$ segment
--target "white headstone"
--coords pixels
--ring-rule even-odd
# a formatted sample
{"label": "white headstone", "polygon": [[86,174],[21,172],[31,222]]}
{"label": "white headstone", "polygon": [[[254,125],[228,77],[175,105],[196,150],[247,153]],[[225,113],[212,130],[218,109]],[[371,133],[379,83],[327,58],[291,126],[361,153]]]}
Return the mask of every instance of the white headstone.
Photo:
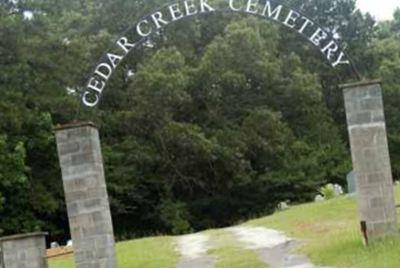
{"label": "white headstone", "polygon": [[286,210],[289,209],[289,204],[288,206],[287,202],[280,202],[278,205],[278,209],[282,211],[282,210]]}
{"label": "white headstone", "polygon": [[338,196],[343,195],[344,192],[343,189],[340,185],[336,184],[334,185],[335,195]]}
{"label": "white headstone", "polygon": [[72,240],[68,240],[66,246],[67,247],[73,247],[73,243]]}
{"label": "white headstone", "polygon": [[50,246],[52,249],[57,248],[61,247],[60,246],[58,242],[51,242]]}
{"label": "white headstone", "polygon": [[318,195],[314,198],[314,202],[321,202],[325,200],[325,199],[322,195]]}

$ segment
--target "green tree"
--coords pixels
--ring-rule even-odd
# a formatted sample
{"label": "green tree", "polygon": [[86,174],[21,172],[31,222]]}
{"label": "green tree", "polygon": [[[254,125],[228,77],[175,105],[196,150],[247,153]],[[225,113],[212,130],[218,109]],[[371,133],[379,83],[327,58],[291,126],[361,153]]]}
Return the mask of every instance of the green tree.
{"label": "green tree", "polygon": [[[296,203],[311,200],[320,186],[329,182],[344,183],[345,174],[350,168],[342,95],[336,84],[354,77],[349,73],[332,71],[321,58],[320,54],[295,34],[274,23],[236,14],[217,14],[173,24],[152,39],[154,48],[143,47],[127,57],[111,80],[99,107],[94,110],[84,109],[79,102],[78,95],[96,61],[117,37],[143,15],[165,3],[161,0],[141,1],[22,0],[0,2],[0,200],[0,229],[6,234],[45,228],[55,238],[69,236],[60,174],[52,126],[78,120],[91,120],[99,125],[113,216],[116,220],[115,229],[119,239],[158,233],[177,233],[230,224],[248,217],[272,212],[278,202],[289,199]],[[355,11],[355,0],[288,0],[284,2],[309,15],[340,38],[360,64],[362,72],[371,77],[382,77],[385,81],[385,96],[392,158],[396,176],[399,172],[397,95],[399,57],[398,36],[399,15],[397,11],[395,21],[377,26],[371,17]],[[26,19],[26,11],[32,11],[33,19]],[[127,77],[128,70],[134,71],[136,76]]]}

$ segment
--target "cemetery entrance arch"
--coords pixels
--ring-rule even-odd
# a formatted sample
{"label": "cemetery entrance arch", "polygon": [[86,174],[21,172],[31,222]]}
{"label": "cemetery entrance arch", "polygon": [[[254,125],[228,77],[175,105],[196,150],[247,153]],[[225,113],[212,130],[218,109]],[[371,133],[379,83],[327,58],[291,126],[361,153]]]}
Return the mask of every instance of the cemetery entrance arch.
{"label": "cemetery entrance arch", "polygon": [[[104,175],[98,130],[92,123],[76,123],[57,127],[56,132],[57,142],[71,233],[74,244],[76,267],[116,267],[113,230]],[[357,74],[351,60],[333,34],[303,14],[277,1],[253,0],[181,0],[164,6],[141,19],[124,33],[104,55],[94,69],[81,96],[83,104],[88,107],[94,107],[98,105],[104,90],[115,71],[128,54],[143,46],[165,27],[175,22],[198,15],[205,15],[220,11],[249,14],[273,21],[296,32],[312,45],[318,49],[332,68],[349,68]],[[357,185],[360,217],[366,236],[375,238],[396,232],[397,227],[392,178],[386,132],[380,81],[363,81],[357,83],[342,85],[344,95],[353,164],[357,177]]]}
{"label": "cemetery entrance arch", "polygon": [[196,16],[206,15],[218,12],[240,13],[255,16],[263,20],[268,20],[279,24],[295,32],[318,50],[329,64],[334,68],[349,68],[359,78],[358,72],[349,56],[342,47],[338,38],[338,34],[320,25],[305,15],[277,1],[253,0],[182,0],[168,4],[157,10],[142,18],[125,32],[103,56],[95,68],[86,85],[85,90],[82,94],[82,101],[85,106],[92,107],[98,105],[102,94],[114,72],[129,53],[133,53],[150,42],[153,36],[157,35],[167,26],[176,22]]}

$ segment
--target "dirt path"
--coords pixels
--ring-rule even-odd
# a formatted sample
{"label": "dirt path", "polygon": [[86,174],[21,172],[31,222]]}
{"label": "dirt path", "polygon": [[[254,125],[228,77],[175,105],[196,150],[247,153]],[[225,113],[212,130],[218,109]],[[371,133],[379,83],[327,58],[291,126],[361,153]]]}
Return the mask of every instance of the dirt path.
{"label": "dirt path", "polygon": [[192,234],[179,237],[177,241],[177,250],[182,256],[179,262],[176,267],[179,268],[214,268],[214,258],[210,256],[207,256],[207,251],[210,249],[209,236],[202,234]]}
{"label": "dirt path", "polygon": [[[317,268],[305,256],[293,254],[294,249],[300,244],[293,239],[288,237],[282,232],[261,227],[247,227],[241,226],[224,229],[224,231],[231,233],[240,247],[257,252],[259,259],[263,261],[268,267],[277,268]],[[200,234],[194,234],[182,236],[177,238],[177,250],[182,257],[175,268],[214,268],[216,259],[212,256],[206,254],[213,246],[212,239],[209,235],[198,233]]]}
{"label": "dirt path", "polygon": [[238,240],[242,243],[244,247],[257,251],[260,259],[271,267],[282,268],[315,268],[315,266],[310,262],[306,256],[294,254],[293,253],[294,248],[299,244],[295,240],[286,236],[282,233],[278,231],[264,228],[262,227],[236,227],[228,229],[234,233]]}
{"label": "dirt path", "polygon": [[257,250],[260,258],[262,260],[266,263],[271,267],[304,268],[317,268],[312,264],[311,264],[309,260],[306,256],[293,254],[292,253],[298,242],[292,241],[281,245],[276,246],[272,248],[264,249],[266,248]]}

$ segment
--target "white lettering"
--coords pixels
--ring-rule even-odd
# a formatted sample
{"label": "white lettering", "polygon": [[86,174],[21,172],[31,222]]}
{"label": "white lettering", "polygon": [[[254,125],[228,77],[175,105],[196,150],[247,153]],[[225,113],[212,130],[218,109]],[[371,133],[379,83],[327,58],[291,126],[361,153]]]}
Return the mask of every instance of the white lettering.
{"label": "white lettering", "polygon": [[157,29],[161,28],[162,27],[161,24],[167,25],[169,23],[163,19],[163,16],[161,12],[157,12],[151,15],[151,16],[155,25],[156,25]]}
{"label": "white lettering", "polygon": [[201,12],[202,13],[208,12],[205,10],[209,10],[207,11],[211,12],[215,11],[215,9],[211,7],[208,3],[208,0],[200,0]]}
{"label": "white lettering", "polygon": [[129,53],[130,50],[135,47],[135,44],[133,43],[129,43],[128,39],[126,38],[128,37],[124,37],[120,38],[117,42],[117,44],[126,54]]}
{"label": "white lettering", "polygon": [[174,5],[169,6],[169,10],[171,15],[172,21],[176,21],[180,19],[184,16],[182,12],[180,10],[178,2],[177,4],[172,4]]}
{"label": "white lettering", "polygon": [[257,14],[258,10],[257,9],[258,4],[258,0],[248,0],[246,11],[248,13],[253,14]]}
{"label": "white lettering", "polygon": [[96,94],[94,94],[95,98],[95,100],[94,101],[90,101],[88,98],[88,96],[92,93],[87,91],[83,94],[82,98],[82,102],[83,102],[85,106],[92,107],[96,106],[98,104],[99,100],[99,96]]}
{"label": "white lettering", "polygon": [[[95,71],[95,73],[106,80],[108,80],[112,74],[113,71],[110,65],[106,63],[102,63],[98,65]],[[103,68],[103,72],[102,70]],[[107,72],[104,72],[105,71]]]}
{"label": "white lettering", "polygon": [[296,26],[295,23],[300,16],[301,16],[298,12],[291,10],[290,10],[287,17],[284,22],[284,24],[290,28],[294,28]]}
{"label": "white lettering", "polygon": [[88,85],[87,87],[96,91],[101,94],[105,86],[105,82],[103,81],[96,80],[93,76],[89,81]]}
{"label": "white lettering", "polygon": [[[238,12],[243,11],[250,14],[261,15],[272,20],[278,21],[289,28],[296,29],[297,32],[308,38],[310,42],[317,46],[334,68],[342,64],[352,64],[343,50],[342,52],[339,45],[335,40],[330,38],[329,33],[322,28],[316,26],[314,22],[303,16],[298,12],[271,1],[265,0],[265,5],[258,0],[229,0],[229,7],[231,11]],[[102,93],[114,71],[130,51],[136,47],[138,43],[131,43],[128,37],[120,37],[116,43],[115,54],[111,53],[106,54],[108,61],[106,60],[98,65],[95,70],[93,75],[87,83],[87,90],[82,95],[82,101],[85,106],[92,107],[96,106],[100,101]],[[172,22],[177,21],[187,16],[191,16],[196,14],[216,11],[207,0],[184,0],[179,3],[171,4],[165,7],[165,13],[158,11],[149,16],[150,18],[139,21],[136,26],[137,34],[142,37],[147,37],[159,29]]]}
{"label": "white lettering", "polygon": [[334,52],[337,52],[339,48],[335,41],[333,40],[331,40],[321,51],[325,54],[326,52],[326,56],[329,61],[331,60],[332,56],[334,56]]}
{"label": "white lettering", "polygon": [[320,28],[319,27],[309,39],[314,45],[319,46],[321,45],[321,41],[327,38],[328,36],[328,34]]}
{"label": "white lettering", "polygon": [[273,17],[274,20],[278,20],[279,17],[282,9],[282,5],[277,6],[274,10],[271,11],[271,6],[270,1],[266,1],[266,3],[264,9],[262,13],[263,16],[267,16],[266,15],[268,11],[268,16],[269,18]]}
{"label": "white lettering", "polygon": [[198,12],[196,7],[194,3],[193,4],[193,0],[188,0],[184,2],[186,14],[187,16],[191,16],[197,14],[197,12]]}
{"label": "white lettering", "polygon": [[108,53],[107,56],[112,65],[113,68],[115,69],[119,63],[123,58],[122,56],[117,55],[110,53]]}
{"label": "white lettering", "polygon": [[303,17],[301,18],[305,20],[305,21],[301,28],[300,28],[298,32],[302,34],[303,34],[304,30],[309,26],[311,26],[315,24],[312,21],[305,17]]}
{"label": "white lettering", "polygon": [[232,11],[239,11],[242,9],[240,8],[235,8],[233,4],[234,0],[230,0],[229,2],[229,6]]}
{"label": "white lettering", "polygon": [[152,30],[150,29],[149,28],[148,32],[143,32],[142,28],[140,27],[144,24],[148,24],[150,23],[146,20],[144,20],[140,21],[137,25],[136,30],[137,28],[137,32],[140,36],[145,37],[149,36],[151,34]]}
{"label": "white lettering", "polygon": [[332,66],[335,68],[337,65],[342,64],[350,64],[350,61],[348,60],[344,60],[343,62],[343,57],[345,57],[345,56],[344,52],[341,52],[338,58],[335,62],[332,63]]}

